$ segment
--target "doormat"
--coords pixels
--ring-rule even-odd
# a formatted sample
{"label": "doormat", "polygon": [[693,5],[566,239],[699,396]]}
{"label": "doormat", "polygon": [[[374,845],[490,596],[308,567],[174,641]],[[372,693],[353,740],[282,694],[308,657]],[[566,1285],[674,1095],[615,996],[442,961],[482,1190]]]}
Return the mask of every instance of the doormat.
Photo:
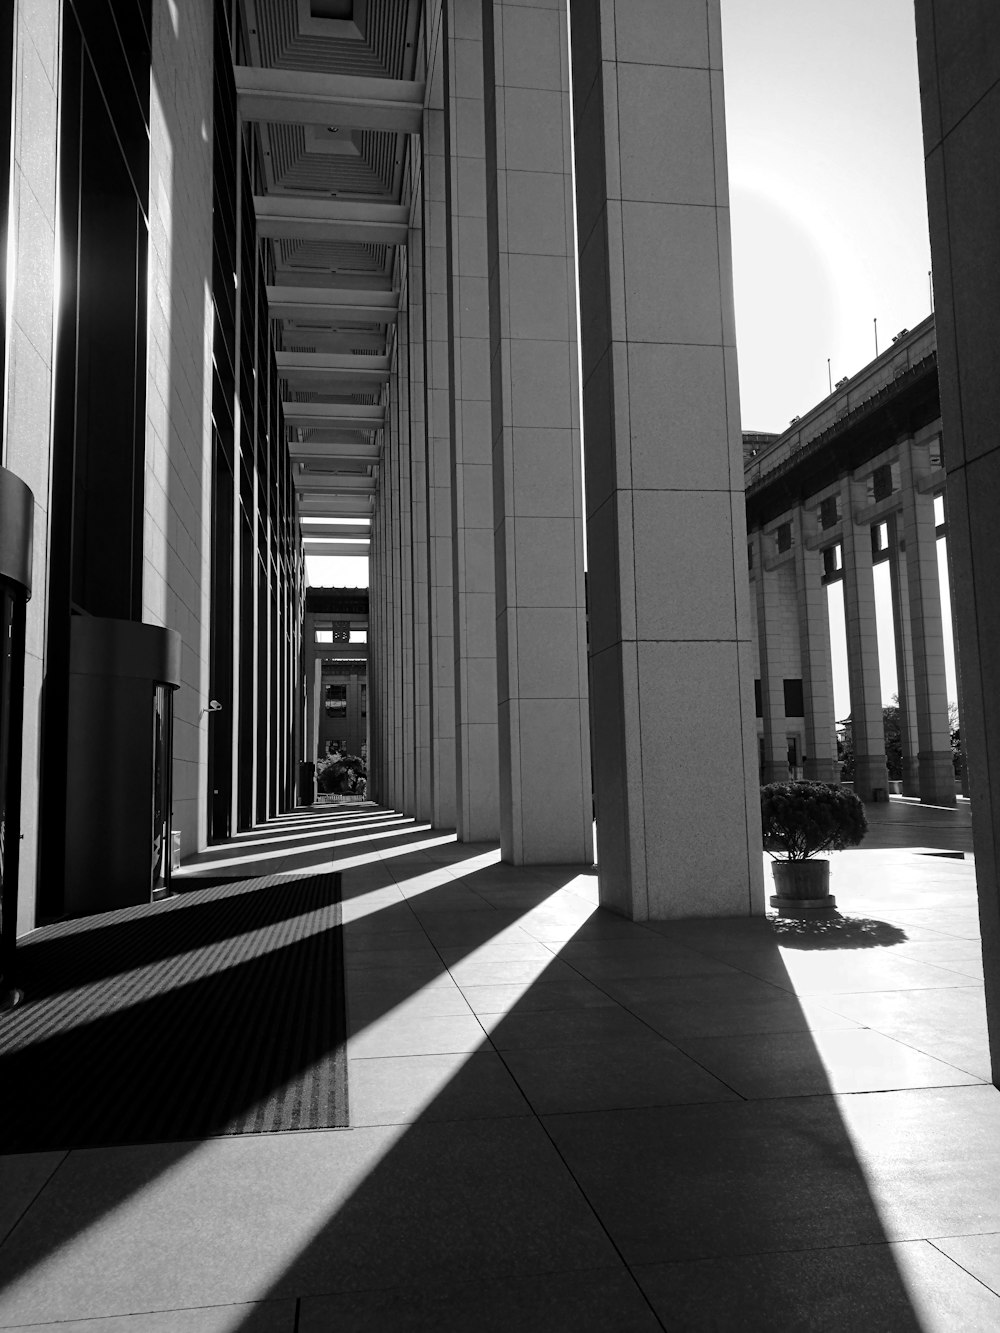
{"label": "doormat", "polygon": [[156,903],[54,924],[34,932],[17,950],[17,984],[26,992],[23,1005],[0,1016],[0,1151],[7,1152],[185,1140],[215,1136],[340,1127],[348,1125],[345,1008],[339,873],[293,878],[269,876],[215,885]]}

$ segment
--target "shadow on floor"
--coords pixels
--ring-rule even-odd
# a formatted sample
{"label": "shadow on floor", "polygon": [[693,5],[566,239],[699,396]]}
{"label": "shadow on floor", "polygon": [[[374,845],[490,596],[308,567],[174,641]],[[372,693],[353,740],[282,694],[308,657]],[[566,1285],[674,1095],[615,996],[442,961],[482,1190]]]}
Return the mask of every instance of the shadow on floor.
{"label": "shadow on floor", "polygon": [[[376,858],[344,893],[353,1034],[362,1040],[403,1005],[433,1018],[437,982],[480,992],[511,984],[490,960],[509,958],[508,936],[530,917],[533,942],[556,949],[550,958],[526,968],[516,1003],[478,1010],[482,1036],[449,1053],[454,1070],[406,1123],[358,1129],[328,1141],[333,1163],[343,1150],[353,1169],[330,1177],[329,1217],[265,1291],[242,1297],[260,1301],[239,1327],[259,1333],[274,1328],[274,1301],[295,1298],[298,1333],[335,1328],[546,1330],[766,1327],[919,1329],[853,1143],[833,1098],[817,1095],[753,1100],[698,1054],[698,1003],[722,1013],[725,1032],[790,1034],[811,1092],[830,1093],[830,1082],[777,952],[779,939],[753,931],[755,959],[783,972],[785,987],[749,975],[700,946],[698,932],[646,931],[569,895],[555,895],[578,871],[516,872],[492,865],[461,873],[468,851],[450,844],[425,854],[404,837],[375,845]],[[0,1272],[9,1284],[127,1203],[201,1145],[191,1142],[124,1157],[72,1211],[38,1200],[0,1249]],[[225,1271],[227,1246],[241,1260],[248,1222],[223,1218],[228,1226],[205,1238]],[[80,1170],[89,1171],[87,1154],[73,1154]],[[205,1008],[206,1019],[224,1005],[221,997]]]}

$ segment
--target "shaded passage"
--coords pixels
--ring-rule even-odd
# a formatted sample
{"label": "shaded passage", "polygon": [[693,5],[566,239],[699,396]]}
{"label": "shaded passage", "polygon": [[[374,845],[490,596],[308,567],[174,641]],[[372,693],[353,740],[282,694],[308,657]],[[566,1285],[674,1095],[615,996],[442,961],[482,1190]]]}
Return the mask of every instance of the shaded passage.
{"label": "shaded passage", "polygon": [[39,931],[19,949],[20,972],[28,1000],[0,1028],[0,1083],[18,1093],[0,1106],[0,1141],[6,1151],[96,1146],[342,1126],[348,1122],[339,874],[324,873],[296,879],[257,878],[213,887],[164,902],[61,924]]}

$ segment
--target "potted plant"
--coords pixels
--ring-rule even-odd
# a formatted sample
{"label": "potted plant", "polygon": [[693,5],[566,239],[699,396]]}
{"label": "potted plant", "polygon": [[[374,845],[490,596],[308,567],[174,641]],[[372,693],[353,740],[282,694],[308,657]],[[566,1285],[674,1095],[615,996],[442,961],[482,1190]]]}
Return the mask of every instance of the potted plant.
{"label": "potted plant", "polygon": [[821,782],[770,783],[761,789],[763,848],[773,856],[772,869],[776,892],[769,902],[782,915],[803,916],[835,910],[836,901],[829,891],[829,862],[826,858],[814,859],[819,852],[836,851],[859,844],[867,831],[868,825],[862,800],[852,791]]}

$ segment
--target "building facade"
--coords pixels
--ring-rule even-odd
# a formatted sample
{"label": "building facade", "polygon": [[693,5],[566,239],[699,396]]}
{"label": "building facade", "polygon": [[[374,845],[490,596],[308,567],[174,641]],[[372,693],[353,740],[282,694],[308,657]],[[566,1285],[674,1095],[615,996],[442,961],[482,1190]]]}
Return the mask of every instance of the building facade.
{"label": "building facade", "polygon": [[[886,351],[773,441],[756,442],[746,460],[749,574],[756,645],[758,738],[762,781],[804,778],[839,782],[838,733],[849,722],[855,790],[866,800],[885,799],[891,788],[934,805],[955,805],[956,787],[951,738],[948,696],[938,542],[946,537],[946,465],[937,384],[937,351],[933,316],[913,331],[903,331]],[[847,719],[835,716],[827,588],[836,583],[842,587],[850,704]],[[895,658],[902,764],[892,780],[887,772],[883,717],[885,694],[880,677],[880,635],[884,636],[883,654]],[[889,573],[890,605],[877,616],[876,571],[884,563]]]}

